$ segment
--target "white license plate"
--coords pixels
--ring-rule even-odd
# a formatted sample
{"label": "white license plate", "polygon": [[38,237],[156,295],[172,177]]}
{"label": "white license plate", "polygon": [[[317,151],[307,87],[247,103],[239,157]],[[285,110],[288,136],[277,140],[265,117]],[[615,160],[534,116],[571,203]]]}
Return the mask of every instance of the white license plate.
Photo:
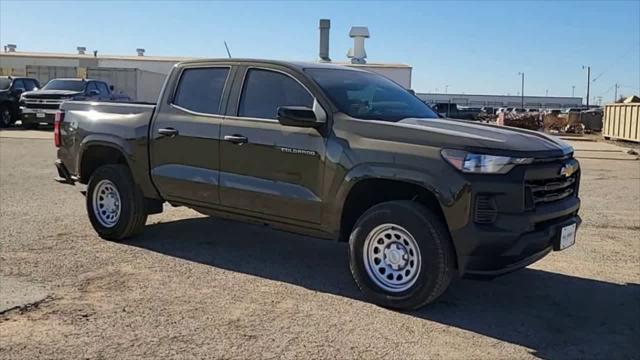
{"label": "white license plate", "polygon": [[575,244],[575,241],[577,224],[574,223],[574,224],[563,227],[561,231],[560,240],[560,250],[563,250]]}
{"label": "white license plate", "polygon": [[47,115],[44,113],[36,113],[36,117],[39,118],[43,118]]}

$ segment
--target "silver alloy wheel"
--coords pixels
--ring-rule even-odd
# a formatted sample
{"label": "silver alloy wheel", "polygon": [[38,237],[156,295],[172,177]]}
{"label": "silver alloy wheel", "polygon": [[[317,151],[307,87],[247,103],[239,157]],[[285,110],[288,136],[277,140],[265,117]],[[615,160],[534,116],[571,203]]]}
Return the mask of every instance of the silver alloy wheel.
{"label": "silver alloy wheel", "polygon": [[119,193],[115,185],[109,180],[101,180],[95,187],[92,195],[93,211],[99,223],[103,226],[109,228],[115,226],[121,213],[121,202]]}
{"label": "silver alloy wheel", "polygon": [[0,120],[4,126],[9,126],[11,122],[11,113],[9,109],[3,109],[1,114],[0,115]]}
{"label": "silver alloy wheel", "polygon": [[421,267],[421,255],[417,242],[407,230],[397,224],[384,224],[378,226],[371,231],[365,240],[363,248],[363,257],[366,270],[371,280],[379,287],[390,292],[402,292],[407,290],[416,283]]}

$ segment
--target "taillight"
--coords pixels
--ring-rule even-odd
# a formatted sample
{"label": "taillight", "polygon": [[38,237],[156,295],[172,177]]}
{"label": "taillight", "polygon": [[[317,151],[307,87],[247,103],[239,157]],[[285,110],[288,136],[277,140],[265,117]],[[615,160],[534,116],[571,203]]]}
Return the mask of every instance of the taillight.
{"label": "taillight", "polygon": [[59,111],[55,113],[54,128],[54,143],[56,147],[60,147],[61,145],[61,140],[60,129],[61,123],[64,119],[64,113],[63,111]]}

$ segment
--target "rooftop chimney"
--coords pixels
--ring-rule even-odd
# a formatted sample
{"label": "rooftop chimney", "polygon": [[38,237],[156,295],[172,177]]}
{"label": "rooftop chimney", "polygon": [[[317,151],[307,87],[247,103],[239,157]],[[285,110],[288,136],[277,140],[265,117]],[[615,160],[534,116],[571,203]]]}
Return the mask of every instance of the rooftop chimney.
{"label": "rooftop chimney", "polygon": [[365,64],[367,55],[364,46],[364,40],[370,37],[369,32],[367,27],[356,26],[351,28],[349,36],[354,39],[354,45],[347,54],[347,57],[351,59],[351,64]]}
{"label": "rooftop chimney", "polygon": [[146,50],[142,48],[138,48],[136,49],[138,56],[144,56],[145,51]]}
{"label": "rooftop chimney", "polygon": [[6,45],[7,51],[8,52],[16,52],[17,46],[16,44],[8,44]]}
{"label": "rooftop chimney", "polygon": [[329,56],[329,43],[330,23],[330,19],[320,19],[319,24],[320,33],[319,52],[319,57],[321,62],[330,62],[331,60]]}
{"label": "rooftop chimney", "polygon": [[85,55],[86,49],[86,47],[78,46],[77,49],[79,55]]}

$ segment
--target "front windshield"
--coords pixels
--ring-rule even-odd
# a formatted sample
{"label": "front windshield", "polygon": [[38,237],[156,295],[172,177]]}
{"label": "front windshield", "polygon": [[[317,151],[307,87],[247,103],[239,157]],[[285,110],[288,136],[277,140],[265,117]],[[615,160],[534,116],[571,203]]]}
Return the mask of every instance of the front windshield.
{"label": "front windshield", "polygon": [[46,84],[43,88],[43,90],[64,90],[75,91],[79,92],[84,91],[85,82],[81,80],[52,80]]}
{"label": "front windshield", "polygon": [[304,69],[323,90],[340,111],[352,117],[361,119],[389,121],[395,122],[407,118],[438,118],[437,114],[430,109],[426,104],[399,85],[380,75],[364,71],[357,71],[345,69],[308,68]]}
{"label": "front windshield", "polygon": [[9,89],[9,88],[11,84],[11,79],[5,78],[0,78],[0,90],[5,90]]}

